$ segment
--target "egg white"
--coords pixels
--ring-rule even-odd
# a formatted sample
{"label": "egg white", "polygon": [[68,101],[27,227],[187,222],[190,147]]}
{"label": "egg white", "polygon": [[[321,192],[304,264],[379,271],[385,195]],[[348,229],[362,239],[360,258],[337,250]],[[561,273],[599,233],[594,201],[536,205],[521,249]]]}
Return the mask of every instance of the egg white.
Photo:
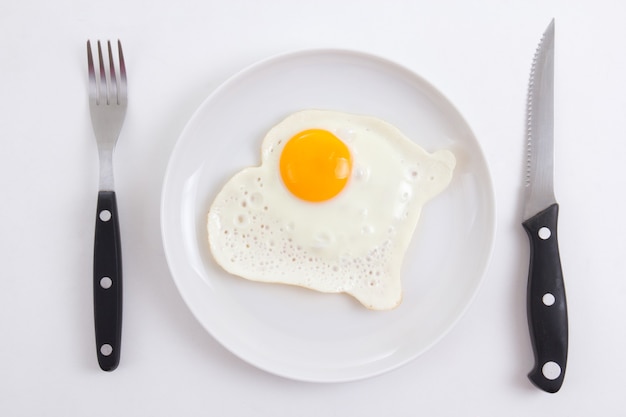
{"label": "egg white", "polygon": [[[387,310],[398,306],[402,299],[401,272],[403,259],[420,216],[423,205],[446,188],[451,180],[456,162],[454,155],[446,149],[430,154],[408,138],[396,127],[375,117],[324,110],[306,110],[290,115],[270,130],[262,141],[261,166],[245,168],[230,179],[216,196],[208,214],[207,228],[210,250],[216,262],[229,273],[255,281],[296,285],[327,293],[348,293],[368,308],[376,310]],[[287,141],[295,134],[310,128],[329,130],[350,148],[353,161],[352,174],[343,190],[332,199],[317,203],[306,202],[291,194],[282,182],[279,167],[281,151]]]}

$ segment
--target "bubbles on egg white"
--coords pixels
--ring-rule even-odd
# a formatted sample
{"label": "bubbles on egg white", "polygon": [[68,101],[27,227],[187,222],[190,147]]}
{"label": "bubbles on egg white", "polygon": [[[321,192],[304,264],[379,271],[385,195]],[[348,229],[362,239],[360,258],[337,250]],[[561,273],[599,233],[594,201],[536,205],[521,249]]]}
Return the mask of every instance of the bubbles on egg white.
{"label": "bubbles on egg white", "polygon": [[353,176],[354,180],[361,182],[366,182],[370,179],[371,172],[370,168],[362,166],[356,166],[353,170]]}
{"label": "bubbles on egg white", "polygon": [[401,182],[398,192],[398,197],[400,202],[403,203],[407,203],[411,200],[413,193],[413,191],[411,185],[405,182],[403,182],[402,184]]}
{"label": "bubbles on egg white", "polygon": [[405,179],[409,181],[410,182],[414,182],[419,179],[419,171],[418,167],[414,166],[410,166],[405,169],[404,174]]}
{"label": "bubbles on egg white", "polygon": [[250,219],[247,214],[241,213],[239,213],[235,215],[233,219],[233,223],[238,227],[236,228],[244,228],[250,225]]}
{"label": "bubbles on egg white", "polygon": [[[292,233],[295,228],[293,224],[282,225],[280,221],[271,219],[265,212],[253,212],[252,207],[249,212],[240,213],[229,222],[224,222],[221,215],[213,214],[213,220],[219,224],[223,225],[220,239],[225,247],[232,249],[228,262],[235,267],[239,265],[272,274],[277,282],[296,273],[304,274],[303,286],[319,285],[320,281],[339,292],[357,288],[378,287],[382,285],[379,278],[385,274],[384,266],[388,263],[390,253],[391,241],[385,240],[368,252],[366,257],[354,257],[348,253],[331,259],[317,256],[294,243]],[[321,232],[314,237],[319,247],[326,247],[334,241],[333,232]],[[363,229],[364,233],[371,233],[373,227],[365,225]],[[273,253],[277,256],[264,256]],[[250,198],[259,200],[258,196]]]}
{"label": "bubbles on egg white", "polygon": [[314,241],[315,241],[314,247],[320,248],[324,248],[327,247],[333,243],[334,239],[334,235],[330,232],[320,232],[314,237]]}
{"label": "bubbles on egg white", "polygon": [[249,199],[250,203],[253,207],[258,208],[262,206],[264,201],[263,194],[259,192],[255,192],[250,195]]}
{"label": "bubbles on egg white", "polygon": [[374,231],[374,227],[371,225],[364,225],[361,229],[361,234],[364,235],[369,235],[373,233]]}

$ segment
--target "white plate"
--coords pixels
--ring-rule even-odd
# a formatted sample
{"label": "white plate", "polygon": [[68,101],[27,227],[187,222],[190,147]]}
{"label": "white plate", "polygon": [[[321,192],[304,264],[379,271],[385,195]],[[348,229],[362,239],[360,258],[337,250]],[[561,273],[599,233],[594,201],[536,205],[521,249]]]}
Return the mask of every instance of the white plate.
{"label": "white plate", "polygon": [[[445,97],[426,81],[404,68],[383,59],[362,53],[336,50],[314,50],[282,55],[257,63],[231,78],[206,99],[186,126],[171,156],[163,187],[161,222],[164,247],[170,269],[180,293],[195,316],[212,335],[235,355],[266,371],[297,380],[332,382],[360,379],[394,369],[423,353],[449,331],[462,315],[477,292],[491,254],[495,224],[495,210],[491,179],[480,146],[464,119]],[[331,109],[377,116],[395,125],[429,151],[446,148],[455,152],[458,165],[450,187],[425,207],[403,266],[404,299],[397,309],[387,312],[371,312],[347,295],[322,293],[295,287],[252,282],[230,276],[216,265],[209,252],[206,233],[206,215],[213,198],[229,177],[244,167],[259,165],[261,141],[267,130],[290,113],[309,108]]]}

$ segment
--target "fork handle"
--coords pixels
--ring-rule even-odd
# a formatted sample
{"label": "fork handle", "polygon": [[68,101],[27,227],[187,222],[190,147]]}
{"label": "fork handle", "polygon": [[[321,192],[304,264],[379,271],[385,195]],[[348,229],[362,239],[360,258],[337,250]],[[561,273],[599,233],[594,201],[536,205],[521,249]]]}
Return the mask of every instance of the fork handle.
{"label": "fork handle", "polygon": [[116,196],[114,191],[99,191],[98,195],[95,232],[93,281],[94,303],[94,315],[97,356],[100,368],[105,371],[112,371],[117,368],[120,358],[122,315],[122,265],[120,237]]}

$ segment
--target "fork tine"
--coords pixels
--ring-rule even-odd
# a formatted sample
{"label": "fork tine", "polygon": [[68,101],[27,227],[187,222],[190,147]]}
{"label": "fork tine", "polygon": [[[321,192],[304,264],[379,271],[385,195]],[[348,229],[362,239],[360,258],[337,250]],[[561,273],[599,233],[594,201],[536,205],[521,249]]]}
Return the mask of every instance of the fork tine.
{"label": "fork tine", "polygon": [[125,63],[122,48],[121,42],[119,39],[117,42],[119,58],[120,77],[119,92],[118,101],[119,103],[126,102],[127,98],[127,81]]}
{"label": "fork tine", "polygon": [[101,44],[99,40],[97,43],[98,48],[99,68],[99,85],[98,104],[102,100],[105,104],[109,104],[108,94],[107,87],[107,82],[102,51]]}
{"label": "fork tine", "polygon": [[118,94],[116,74],[111,45],[111,41],[107,41],[108,54],[109,66],[109,87],[108,102],[114,102],[119,105],[119,99]]}
{"label": "fork tine", "polygon": [[87,41],[87,51],[88,65],[89,87],[89,96],[90,100],[97,100],[97,91],[95,71],[94,66],[92,50],[90,41]]}

